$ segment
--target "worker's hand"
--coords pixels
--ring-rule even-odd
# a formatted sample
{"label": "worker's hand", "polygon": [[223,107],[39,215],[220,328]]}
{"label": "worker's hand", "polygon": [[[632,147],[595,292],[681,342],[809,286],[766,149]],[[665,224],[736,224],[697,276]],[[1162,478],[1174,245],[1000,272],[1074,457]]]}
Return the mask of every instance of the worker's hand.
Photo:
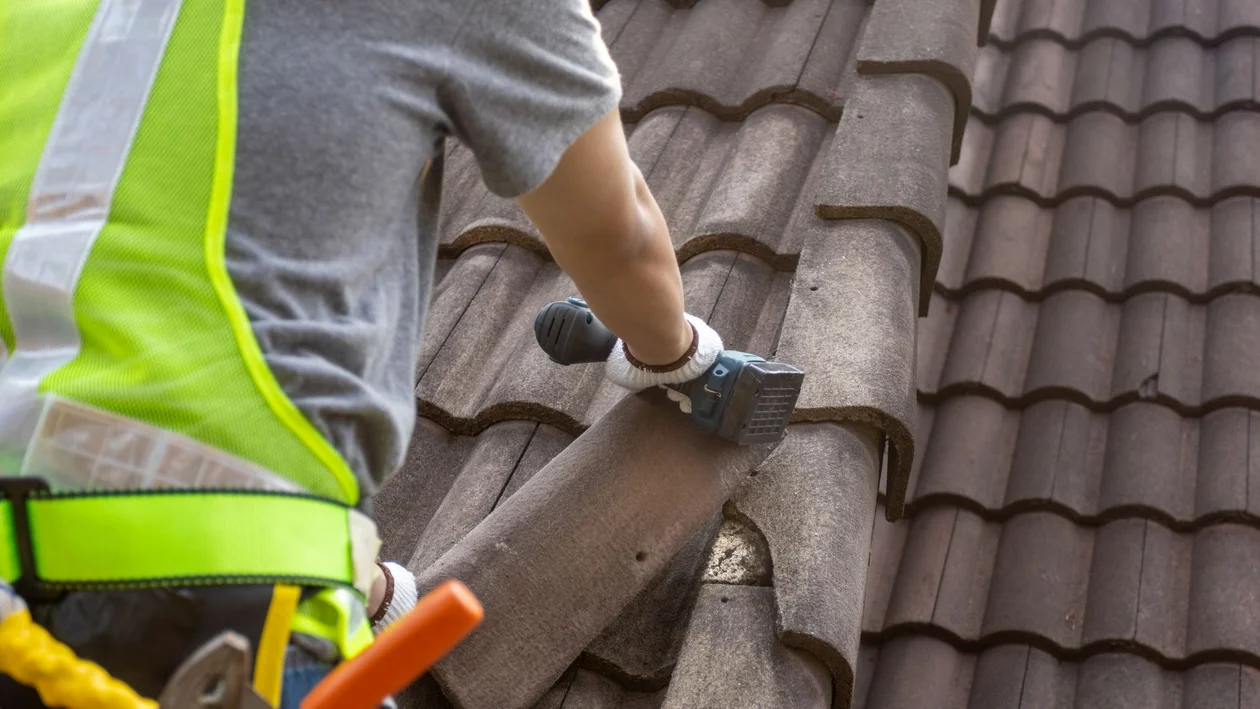
{"label": "worker's hand", "polygon": [[713,363],[723,349],[722,338],[703,321],[690,314],[685,314],[686,319],[693,329],[693,341],[689,348],[677,362],[659,366],[643,364],[635,359],[628,351],[623,341],[619,339],[608,358],[606,366],[606,376],[621,387],[637,392],[655,386],[684,383],[700,377]]}

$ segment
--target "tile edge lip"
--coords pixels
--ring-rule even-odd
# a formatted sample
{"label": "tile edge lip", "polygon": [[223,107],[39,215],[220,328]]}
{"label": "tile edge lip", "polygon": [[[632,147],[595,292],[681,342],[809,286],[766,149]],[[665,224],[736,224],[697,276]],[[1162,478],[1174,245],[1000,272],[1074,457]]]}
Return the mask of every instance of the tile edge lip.
{"label": "tile edge lip", "polygon": [[1018,30],[1011,36],[1003,37],[990,29],[985,44],[1007,52],[1022,43],[1031,40],[1047,40],[1054,41],[1070,49],[1080,49],[1091,42],[1103,39],[1113,39],[1123,41],[1136,48],[1145,48],[1162,39],[1181,38],[1193,40],[1205,48],[1215,48],[1230,40],[1242,37],[1260,37],[1260,24],[1240,24],[1218,31],[1211,35],[1205,35],[1183,25],[1167,25],[1138,36],[1116,25],[1099,26],[1085,31],[1078,31],[1070,37],[1055,29],[1044,27]]}
{"label": "tile edge lip", "polygon": [[1050,655],[1057,661],[1080,664],[1098,657],[1121,655],[1153,664],[1164,670],[1175,672],[1187,672],[1206,665],[1215,664],[1237,665],[1260,670],[1260,655],[1254,652],[1235,648],[1214,648],[1195,651],[1180,657],[1166,656],[1152,646],[1123,638],[1107,638],[1091,641],[1079,646],[1066,646],[1036,631],[1028,630],[1002,630],[983,633],[977,638],[965,638],[953,631],[929,621],[903,621],[890,624],[878,631],[863,629],[861,633],[861,644],[868,647],[880,648],[899,639],[927,638],[944,644],[960,654],[977,655],[998,647],[1013,645],[1032,648]]}

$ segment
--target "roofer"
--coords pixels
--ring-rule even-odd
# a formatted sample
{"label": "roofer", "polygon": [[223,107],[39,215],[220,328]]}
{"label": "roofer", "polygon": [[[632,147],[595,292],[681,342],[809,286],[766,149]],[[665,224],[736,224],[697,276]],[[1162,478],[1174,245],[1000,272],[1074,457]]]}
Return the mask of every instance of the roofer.
{"label": "roofer", "polygon": [[[629,153],[617,109],[621,82],[586,0],[434,0],[360,5],[329,0],[70,0],[0,4],[0,478],[7,500],[0,508],[0,569],[31,605],[34,618],[82,657],[96,662],[144,696],[156,697],[178,663],[223,628],[239,631],[257,650],[252,682],[270,703],[290,707],[339,659],[353,655],[416,601],[414,578],[401,565],[374,563],[379,547],[368,500],[404,457],[415,422],[413,369],[432,282],[444,138],[469,147],[490,190],[519,204],[598,317],[623,338],[629,354],[608,365],[609,377],[632,390],[695,379],[715,360],[722,341],[702,320],[685,314],[680,274],[663,216]],[[118,494],[26,500],[36,476],[56,490],[149,489]],[[41,706],[31,692],[0,676],[0,706]]]}

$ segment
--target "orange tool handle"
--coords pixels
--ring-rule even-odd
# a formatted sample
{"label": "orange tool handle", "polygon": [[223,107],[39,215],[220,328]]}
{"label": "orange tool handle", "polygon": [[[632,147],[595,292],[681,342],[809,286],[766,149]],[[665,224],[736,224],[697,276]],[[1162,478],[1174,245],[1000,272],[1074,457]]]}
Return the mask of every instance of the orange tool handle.
{"label": "orange tool handle", "polygon": [[420,599],[413,609],[385,630],[358,656],[339,665],[304,698],[300,709],[376,709],[385,698],[401,690],[427,670],[461,641],[481,622],[484,612],[482,605],[465,585],[450,579]]}

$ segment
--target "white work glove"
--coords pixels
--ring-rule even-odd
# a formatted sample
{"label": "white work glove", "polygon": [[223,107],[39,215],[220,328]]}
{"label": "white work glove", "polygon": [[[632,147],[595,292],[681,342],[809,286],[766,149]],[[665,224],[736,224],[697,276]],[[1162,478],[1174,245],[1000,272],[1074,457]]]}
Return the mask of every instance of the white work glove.
{"label": "white work glove", "polygon": [[[631,391],[638,392],[653,386],[662,386],[668,384],[681,384],[698,378],[713,364],[724,347],[720,336],[702,320],[690,314],[685,314],[685,318],[692,327],[695,334],[692,346],[683,360],[661,367],[637,364],[628,358],[624,342],[618,339],[606,363],[606,377],[616,384]],[[685,412],[691,407],[688,400],[680,393],[668,389],[671,400],[681,403],[686,402]]]}

